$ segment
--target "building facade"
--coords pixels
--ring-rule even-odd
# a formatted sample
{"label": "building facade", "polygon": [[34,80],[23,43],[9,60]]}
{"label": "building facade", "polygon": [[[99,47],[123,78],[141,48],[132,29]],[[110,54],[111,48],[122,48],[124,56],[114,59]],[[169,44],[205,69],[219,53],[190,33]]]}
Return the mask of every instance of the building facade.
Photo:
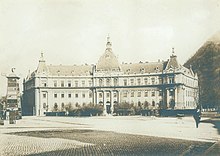
{"label": "building facade", "polygon": [[131,64],[124,63],[120,64],[117,58],[112,51],[112,45],[108,36],[105,53],[99,58],[97,65],[74,65],[70,66],[58,65],[47,65],[42,53],[37,69],[26,77],[23,82],[23,100],[22,107],[25,115],[33,115],[42,116],[45,112],[58,111],[65,111],[65,107],[69,105],[74,108],[80,105],[92,103],[95,104],[100,104],[104,106],[104,113],[112,113],[115,105],[119,105],[122,103],[127,103],[135,105],[147,105],[149,109],[157,109],[161,108],[170,109],[193,109],[196,107],[198,99],[198,79],[191,69],[188,69],[178,63],[177,57],[173,52],[168,61],[129,63]]}
{"label": "building facade", "polygon": [[12,68],[11,73],[7,75],[6,74],[7,82],[7,86],[6,103],[6,110],[9,111],[21,111],[21,104],[20,97],[21,99],[19,84],[19,79],[21,78],[14,73],[15,68]]}

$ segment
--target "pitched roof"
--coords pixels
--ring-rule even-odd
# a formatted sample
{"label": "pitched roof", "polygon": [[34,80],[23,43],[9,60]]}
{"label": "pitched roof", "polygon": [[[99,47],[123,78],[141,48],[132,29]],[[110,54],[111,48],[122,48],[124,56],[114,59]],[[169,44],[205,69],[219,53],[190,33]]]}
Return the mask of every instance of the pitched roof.
{"label": "pitched roof", "polygon": [[87,76],[91,74],[92,72],[92,65],[75,65],[71,66],[63,65],[51,65],[47,66],[48,70],[48,74],[54,76],[58,75],[69,76]]}
{"label": "pitched roof", "polygon": [[133,74],[137,73],[135,74],[148,73],[152,73],[161,72],[163,69],[164,63],[162,62],[153,62],[149,63],[141,63],[127,64],[123,64],[121,65],[122,69],[122,71],[126,72],[125,73]]}
{"label": "pitched roof", "polygon": [[171,55],[169,60],[168,61],[167,65],[166,66],[166,70],[170,69],[171,68],[176,68],[176,69],[180,67],[179,62],[178,64],[177,57],[175,55]]}

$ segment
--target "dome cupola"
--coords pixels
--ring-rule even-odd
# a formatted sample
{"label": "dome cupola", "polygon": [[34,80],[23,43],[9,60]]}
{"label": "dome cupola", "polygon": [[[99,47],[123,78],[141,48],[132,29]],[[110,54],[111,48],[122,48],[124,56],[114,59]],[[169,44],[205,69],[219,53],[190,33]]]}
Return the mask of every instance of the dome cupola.
{"label": "dome cupola", "polygon": [[99,71],[120,71],[120,65],[116,56],[113,54],[112,49],[112,43],[110,42],[110,38],[108,35],[107,40],[106,48],[105,52],[100,58],[97,64],[96,70]]}

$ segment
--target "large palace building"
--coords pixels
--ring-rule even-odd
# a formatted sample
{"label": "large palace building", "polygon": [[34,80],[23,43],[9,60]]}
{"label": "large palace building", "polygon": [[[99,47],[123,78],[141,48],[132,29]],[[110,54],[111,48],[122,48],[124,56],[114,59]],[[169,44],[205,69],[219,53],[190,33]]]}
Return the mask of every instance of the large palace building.
{"label": "large palace building", "polygon": [[196,107],[198,99],[198,80],[197,75],[193,73],[193,71],[179,64],[177,60],[177,56],[173,52],[168,61],[129,63],[119,63],[117,58],[112,51],[112,45],[108,36],[105,53],[99,58],[97,65],[74,65],[70,66],[58,65],[47,65],[42,53],[37,69],[35,71],[29,74],[23,83],[24,87],[22,107],[24,115],[34,115],[41,116],[48,112],[54,111],[55,106],[59,110],[65,110],[65,105],[71,105],[73,108],[79,105],[87,104],[91,103],[96,104],[100,104],[104,106],[104,113],[113,113],[114,109],[114,105],[119,105],[122,103],[126,103],[138,105],[148,104],[150,109],[157,109],[161,108],[170,109],[193,109]]}

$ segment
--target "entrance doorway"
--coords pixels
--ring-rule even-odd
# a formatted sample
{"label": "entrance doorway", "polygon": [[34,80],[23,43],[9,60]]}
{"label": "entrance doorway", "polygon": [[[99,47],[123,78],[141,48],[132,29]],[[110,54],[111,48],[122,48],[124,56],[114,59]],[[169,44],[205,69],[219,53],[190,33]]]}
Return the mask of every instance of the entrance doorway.
{"label": "entrance doorway", "polygon": [[107,114],[111,114],[111,105],[110,101],[107,101],[106,104],[106,110]]}

